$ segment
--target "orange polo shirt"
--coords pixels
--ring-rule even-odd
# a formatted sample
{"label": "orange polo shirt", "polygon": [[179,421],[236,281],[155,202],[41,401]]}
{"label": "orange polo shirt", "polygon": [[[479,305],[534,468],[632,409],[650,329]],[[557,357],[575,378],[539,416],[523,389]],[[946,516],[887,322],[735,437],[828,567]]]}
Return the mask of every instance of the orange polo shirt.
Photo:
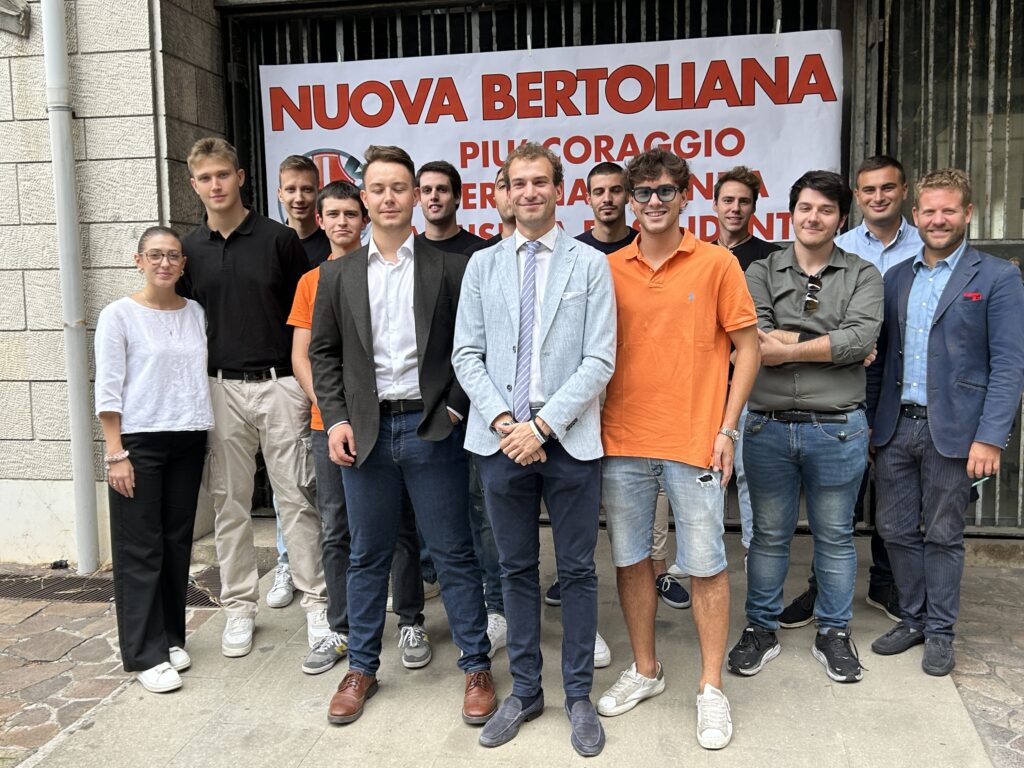
{"label": "orange polo shirt", "polygon": [[602,437],[606,455],[667,459],[702,468],[711,466],[714,440],[721,427],[727,395],[731,342],[727,333],[757,324],[755,309],[737,258],[725,248],[698,241],[692,233],[685,230],[676,252],[654,271],[640,254],[641,236],[609,257],[617,304],[617,357],[602,414]]}
{"label": "orange polo shirt", "polygon": [[[312,330],[312,317],[320,273],[319,266],[304,274],[299,280],[290,315],[287,320],[287,324],[294,327]],[[312,430],[322,431],[324,428],[320,412],[315,404],[311,404],[311,413],[310,426]]]}

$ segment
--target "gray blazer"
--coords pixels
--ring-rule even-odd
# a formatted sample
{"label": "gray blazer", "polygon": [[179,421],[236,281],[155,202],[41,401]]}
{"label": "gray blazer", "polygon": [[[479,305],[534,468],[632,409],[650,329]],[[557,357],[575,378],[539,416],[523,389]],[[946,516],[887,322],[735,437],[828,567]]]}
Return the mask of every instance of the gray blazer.
{"label": "gray blazer", "polygon": [[[582,461],[602,457],[599,400],[614,370],[616,343],[616,312],[614,292],[607,256],[559,231],[551,258],[540,321],[541,378],[546,401],[539,413],[569,454]],[[474,253],[466,269],[457,316],[452,362],[457,376],[471,403],[464,448],[479,455],[491,455],[499,449],[499,438],[488,428],[497,416],[512,409],[519,327],[519,271],[513,236],[496,245]]]}

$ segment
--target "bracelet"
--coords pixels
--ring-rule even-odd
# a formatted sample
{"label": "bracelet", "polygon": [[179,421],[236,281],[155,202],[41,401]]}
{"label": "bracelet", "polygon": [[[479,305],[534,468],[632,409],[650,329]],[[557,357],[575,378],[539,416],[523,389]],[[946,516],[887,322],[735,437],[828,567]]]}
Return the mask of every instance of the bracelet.
{"label": "bracelet", "polygon": [[547,439],[536,423],[536,416],[533,420],[532,418],[529,423],[532,430],[536,439],[543,445]]}
{"label": "bracelet", "polygon": [[104,454],[103,460],[105,464],[110,464],[122,461],[128,458],[130,454],[128,450],[126,449],[112,454]]}

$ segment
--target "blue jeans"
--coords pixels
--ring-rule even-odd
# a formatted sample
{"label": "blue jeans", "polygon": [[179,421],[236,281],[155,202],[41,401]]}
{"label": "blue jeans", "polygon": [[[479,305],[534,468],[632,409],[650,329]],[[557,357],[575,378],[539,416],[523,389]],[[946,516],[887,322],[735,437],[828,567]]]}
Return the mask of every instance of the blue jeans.
{"label": "blue jeans", "polygon": [[457,664],[465,672],[490,669],[487,617],[481,588],[482,575],[474,552],[468,514],[468,465],[463,447],[463,425],[455,425],[450,436],[439,442],[421,440],[415,432],[422,413],[381,415],[377,442],[361,466],[342,468],[351,537],[351,554],[347,585],[350,627],[349,642],[350,669],[373,675],[377,674],[385,617],[389,572],[401,521],[403,487],[408,491],[418,523],[437,570],[443,600],[455,644],[463,653]]}
{"label": "blue jeans", "polygon": [[749,549],[752,534],[753,522],[753,514],[743,458],[743,427],[748,411],[747,405],[745,403],[738,421],[740,437],[735,446],[734,461],[734,472],[736,479],[741,528],[741,543],[745,549]]}
{"label": "blue jeans", "polygon": [[348,635],[349,630],[346,583],[350,557],[350,539],[341,468],[330,460],[326,433],[322,430],[311,430],[311,441],[316,477],[316,500],[323,527],[322,555],[328,602],[327,607],[327,618],[332,631]]}
{"label": "blue jeans", "polygon": [[776,631],[783,606],[783,586],[789,568],[790,545],[798,519],[801,485],[805,491],[807,514],[814,542],[814,568],[819,585],[814,612],[819,628],[845,628],[852,617],[852,603],[856,572],[856,554],[853,541],[853,511],[867,459],[867,424],[863,411],[849,412],[847,423],[791,423],[773,420],[750,412],[744,423],[744,459],[753,510],[753,534],[749,551],[746,614],[749,624]]}
{"label": "blue jeans", "polygon": [[500,567],[498,553],[491,524],[486,512],[482,485],[476,455],[469,455],[469,475],[470,481],[469,492],[470,506],[469,511],[475,550],[483,573],[485,605],[489,613],[498,613],[504,615],[504,605],[500,575]]}

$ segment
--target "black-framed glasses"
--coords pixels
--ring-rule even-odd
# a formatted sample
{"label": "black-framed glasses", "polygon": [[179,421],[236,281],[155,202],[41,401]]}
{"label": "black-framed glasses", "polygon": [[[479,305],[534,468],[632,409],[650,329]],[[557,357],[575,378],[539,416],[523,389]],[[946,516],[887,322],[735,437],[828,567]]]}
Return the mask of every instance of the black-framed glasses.
{"label": "black-framed glasses", "polygon": [[182,253],[178,251],[171,251],[149,250],[143,254],[147,261],[153,265],[158,265],[166,258],[170,264],[175,265],[180,264],[184,258]]}
{"label": "black-framed glasses", "polygon": [[666,203],[671,202],[679,192],[679,187],[669,184],[665,184],[657,187],[642,186],[634,188],[631,194],[634,200],[639,203],[646,203],[650,201],[653,195],[656,195],[661,202]]}
{"label": "black-framed glasses", "polygon": [[806,314],[812,314],[818,310],[820,306],[820,299],[818,295],[822,288],[822,284],[820,276],[809,276],[803,304],[803,312]]}

